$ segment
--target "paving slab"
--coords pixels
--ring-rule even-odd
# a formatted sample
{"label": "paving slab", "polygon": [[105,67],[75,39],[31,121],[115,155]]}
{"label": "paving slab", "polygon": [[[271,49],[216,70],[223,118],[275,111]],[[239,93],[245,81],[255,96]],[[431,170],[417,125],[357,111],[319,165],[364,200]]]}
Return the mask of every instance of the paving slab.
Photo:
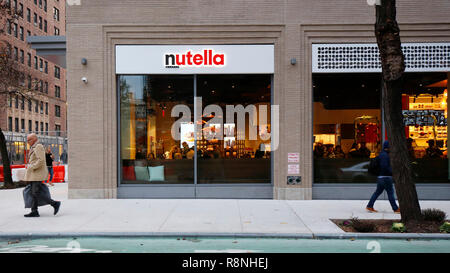
{"label": "paving slab", "polygon": [[[375,207],[380,213],[369,213],[364,210],[368,200],[261,200],[239,199],[67,199],[67,183],[61,183],[49,188],[53,199],[62,201],[60,212],[55,217],[51,205],[39,208],[41,218],[23,218],[30,209],[24,209],[22,189],[0,190],[0,236],[32,234],[36,236],[43,235],[48,236],[69,234],[131,236],[179,236],[183,235],[216,236],[255,236],[268,237],[272,236],[305,238],[320,237],[350,237],[329,219],[345,219],[356,217],[363,219],[400,219],[400,215],[394,214],[388,201],[382,200],[376,202]],[[420,201],[421,208],[437,208],[443,210],[450,216],[450,201]],[[415,237],[425,238],[429,236],[420,234]]]}

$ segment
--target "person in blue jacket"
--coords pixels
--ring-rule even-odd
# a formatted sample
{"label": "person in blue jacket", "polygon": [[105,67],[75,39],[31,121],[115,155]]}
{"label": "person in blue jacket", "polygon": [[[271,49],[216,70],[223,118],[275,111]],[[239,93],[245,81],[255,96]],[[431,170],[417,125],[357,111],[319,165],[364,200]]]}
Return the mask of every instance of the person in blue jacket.
{"label": "person in blue jacket", "polygon": [[389,149],[389,142],[386,140],[383,144],[383,151],[379,154],[378,159],[379,169],[379,173],[377,177],[377,189],[373,194],[366,208],[367,211],[372,212],[379,212],[373,208],[374,204],[378,197],[382,194],[385,189],[387,193],[389,201],[394,212],[396,213],[400,213],[400,210],[397,205],[394,195],[394,191],[392,173],[392,169],[390,164]]}

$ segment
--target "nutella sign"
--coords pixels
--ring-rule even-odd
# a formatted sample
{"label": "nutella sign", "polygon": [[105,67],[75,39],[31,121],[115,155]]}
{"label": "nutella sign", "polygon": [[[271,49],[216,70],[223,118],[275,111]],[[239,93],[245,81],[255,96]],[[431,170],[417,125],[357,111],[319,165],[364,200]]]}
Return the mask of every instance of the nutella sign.
{"label": "nutella sign", "polygon": [[191,66],[225,66],[225,54],[216,53],[211,49],[206,49],[202,52],[196,53],[191,52],[190,50],[183,54],[177,53],[172,54],[172,53],[165,54],[164,61],[165,59],[165,68],[177,68]]}
{"label": "nutella sign", "polygon": [[116,45],[115,49],[116,61],[116,74],[225,74],[274,74],[274,45],[266,44],[258,45]]}

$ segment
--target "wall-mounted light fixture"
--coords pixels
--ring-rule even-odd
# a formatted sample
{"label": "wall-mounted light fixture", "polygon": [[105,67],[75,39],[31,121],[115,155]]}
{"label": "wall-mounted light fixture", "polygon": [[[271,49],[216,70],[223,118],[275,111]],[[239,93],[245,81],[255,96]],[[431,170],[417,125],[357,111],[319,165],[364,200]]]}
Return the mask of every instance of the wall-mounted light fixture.
{"label": "wall-mounted light fixture", "polygon": [[377,5],[381,5],[381,0],[367,0],[367,4],[371,6]]}

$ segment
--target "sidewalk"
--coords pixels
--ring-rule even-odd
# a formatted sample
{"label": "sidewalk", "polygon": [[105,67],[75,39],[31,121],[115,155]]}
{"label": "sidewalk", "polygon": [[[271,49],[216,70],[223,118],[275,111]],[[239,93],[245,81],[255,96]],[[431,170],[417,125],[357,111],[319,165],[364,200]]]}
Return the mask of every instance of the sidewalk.
{"label": "sidewalk", "polygon": [[[174,235],[187,236],[191,235],[230,236],[269,236],[309,238],[316,237],[346,237],[351,236],[362,237],[355,234],[346,234],[329,220],[356,217],[363,219],[400,219],[400,215],[393,214],[388,201],[379,200],[374,207],[380,212],[375,215],[365,212],[366,201],[342,200],[312,200],[306,201],[266,200],[218,199],[105,199],[67,200],[67,183],[59,184],[55,182],[55,186],[50,188],[53,199],[62,201],[61,209],[57,216],[53,216],[53,208],[49,206],[40,207],[40,218],[26,218],[22,216],[30,211],[23,206],[22,189],[0,190],[0,236],[19,235],[32,235],[37,236],[78,234],[93,235]],[[421,208],[438,208],[450,215],[450,201],[421,201]]]}

